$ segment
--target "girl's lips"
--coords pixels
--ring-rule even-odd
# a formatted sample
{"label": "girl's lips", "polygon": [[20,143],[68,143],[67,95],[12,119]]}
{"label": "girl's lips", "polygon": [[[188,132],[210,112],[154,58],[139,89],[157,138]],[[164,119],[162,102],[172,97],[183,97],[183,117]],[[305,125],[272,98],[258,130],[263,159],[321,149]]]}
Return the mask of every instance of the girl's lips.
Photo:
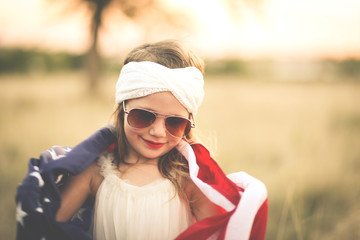
{"label": "girl's lips", "polygon": [[165,143],[160,143],[151,141],[144,139],[143,139],[146,144],[150,147],[156,149],[157,149],[161,148],[164,144]]}

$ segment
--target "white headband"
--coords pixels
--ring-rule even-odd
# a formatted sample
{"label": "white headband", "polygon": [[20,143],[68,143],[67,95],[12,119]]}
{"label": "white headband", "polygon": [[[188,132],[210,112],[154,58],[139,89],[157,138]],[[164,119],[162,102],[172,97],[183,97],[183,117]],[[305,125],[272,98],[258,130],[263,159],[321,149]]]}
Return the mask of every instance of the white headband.
{"label": "white headband", "polygon": [[159,64],[152,62],[145,61],[143,62],[131,62],[123,66],[116,87],[116,104],[120,103],[125,100],[142,97],[159,92],[170,91],[185,108],[195,116],[204,96],[204,81],[201,72],[195,67],[191,67],[171,69]]}

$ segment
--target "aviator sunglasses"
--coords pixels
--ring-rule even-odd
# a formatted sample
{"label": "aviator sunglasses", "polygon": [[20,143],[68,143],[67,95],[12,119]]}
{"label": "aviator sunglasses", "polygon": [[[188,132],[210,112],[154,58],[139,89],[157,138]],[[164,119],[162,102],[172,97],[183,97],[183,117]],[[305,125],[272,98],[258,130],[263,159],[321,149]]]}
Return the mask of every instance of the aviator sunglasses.
{"label": "aviator sunglasses", "polygon": [[[128,124],[132,127],[138,129],[142,129],[150,126],[153,124],[157,117],[161,117],[165,118],[165,127],[168,133],[174,137],[181,138],[188,134],[191,128],[194,128],[195,126],[189,119],[172,115],[161,114],[156,112],[140,108],[132,108],[131,110],[127,111],[125,107],[125,101],[123,101],[123,105],[124,113],[128,115],[127,120]],[[191,113],[189,117],[192,117]]]}

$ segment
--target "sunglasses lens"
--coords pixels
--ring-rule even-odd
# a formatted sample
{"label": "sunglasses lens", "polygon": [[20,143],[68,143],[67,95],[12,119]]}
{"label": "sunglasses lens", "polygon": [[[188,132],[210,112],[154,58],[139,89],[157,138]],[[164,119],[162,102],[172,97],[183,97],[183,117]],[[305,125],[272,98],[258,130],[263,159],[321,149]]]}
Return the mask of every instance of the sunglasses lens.
{"label": "sunglasses lens", "polygon": [[[129,125],[132,127],[140,129],[149,127],[153,124],[157,117],[155,113],[143,109],[139,109],[136,108],[129,110],[127,120]],[[166,130],[173,136],[181,138],[183,136],[188,134],[191,128],[191,123],[188,119],[179,117],[171,116],[170,116],[166,118],[165,123]]]}
{"label": "sunglasses lens", "polygon": [[176,117],[168,117],[165,122],[166,128],[170,134],[176,137],[182,137],[185,133],[185,135],[190,131],[191,125],[190,121],[184,118]]}
{"label": "sunglasses lens", "polygon": [[154,122],[156,118],[155,114],[152,113],[148,111],[140,109],[131,109],[128,115],[128,121],[129,125],[135,128],[145,128],[149,126]]}

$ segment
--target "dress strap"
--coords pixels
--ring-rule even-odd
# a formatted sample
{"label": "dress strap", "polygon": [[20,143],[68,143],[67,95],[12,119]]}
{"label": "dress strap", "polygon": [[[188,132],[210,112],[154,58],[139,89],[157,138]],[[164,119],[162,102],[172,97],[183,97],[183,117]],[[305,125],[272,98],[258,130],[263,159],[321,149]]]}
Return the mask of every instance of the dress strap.
{"label": "dress strap", "polygon": [[110,175],[117,174],[118,172],[117,168],[115,164],[114,154],[112,153],[103,153],[105,154],[101,154],[97,160],[97,163],[100,167],[100,174],[105,177],[109,176]]}

